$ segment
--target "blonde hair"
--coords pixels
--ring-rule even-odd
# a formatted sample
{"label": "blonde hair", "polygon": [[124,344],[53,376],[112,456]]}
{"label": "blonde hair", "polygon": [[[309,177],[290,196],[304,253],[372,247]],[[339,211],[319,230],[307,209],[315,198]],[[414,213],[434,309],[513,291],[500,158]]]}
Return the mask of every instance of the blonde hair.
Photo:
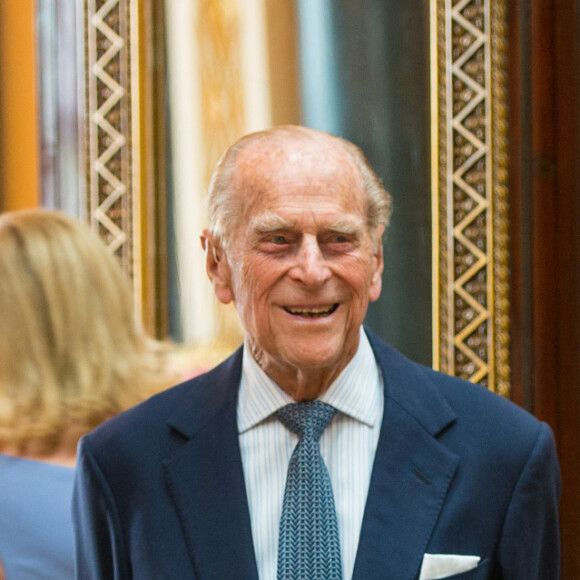
{"label": "blonde hair", "polygon": [[163,347],[146,336],[135,316],[129,283],[116,259],[87,225],[57,212],[37,209],[5,213],[0,219],[0,447],[11,446],[25,452],[32,444],[46,452],[54,450],[71,431],[77,438],[95,427],[104,420],[135,404],[153,391],[169,385],[174,378],[165,368]]}
{"label": "blonde hair", "polygon": [[233,232],[242,212],[240,207],[242,196],[236,196],[232,184],[238,156],[247,147],[259,143],[266,147],[282,147],[290,142],[302,141],[310,146],[315,155],[329,145],[339,147],[349,154],[358,170],[366,198],[367,214],[367,225],[370,231],[374,231],[378,225],[388,226],[392,210],[392,199],[371,167],[362,150],[348,140],[303,126],[281,125],[246,135],[242,137],[225,151],[219,161],[210,182],[207,201],[208,207],[210,231],[223,246],[227,247],[228,239],[227,232]]}

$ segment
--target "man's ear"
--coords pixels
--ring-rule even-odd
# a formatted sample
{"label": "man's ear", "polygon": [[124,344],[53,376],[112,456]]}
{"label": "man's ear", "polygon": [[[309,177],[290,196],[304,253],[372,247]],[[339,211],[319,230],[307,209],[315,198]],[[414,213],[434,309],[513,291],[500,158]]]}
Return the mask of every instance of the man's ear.
{"label": "man's ear", "polygon": [[377,227],[376,232],[373,237],[373,270],[371,279],[371,283],[369,291],[369,300],[372,302],[378,300],[382,289],[382,276],[384,268],[383,247],[382,238],[385,228],[382,224]]}
{"label": "man's ear", "polygon": [[216,296],[221,303],[228,304],[234,300],[234,296],[231,281],[231,271],[225,253],[223,249],[215,237],[208,229],[201,231],[200,238],[202,247],[205,253],[206,263],[206,272],[211,282]]}

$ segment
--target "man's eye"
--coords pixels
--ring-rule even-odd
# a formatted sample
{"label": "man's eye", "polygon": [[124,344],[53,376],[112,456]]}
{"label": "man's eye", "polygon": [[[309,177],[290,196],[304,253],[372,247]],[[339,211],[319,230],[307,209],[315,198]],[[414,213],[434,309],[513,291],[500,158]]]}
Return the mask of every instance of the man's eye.
{"label": "man's eye", "polygon": [[346,234],[341,234],[337,233],[332,235],[328,238],[328,242],[332,244],[334,244],[341,245],[350,243],[352,240],[350,236]]}
{"label": "man's eye", "polygon": [[280,245],[282,245],[287,243],[287,239],[285,236],[281,235],[277,234],[279,235],[273,235],[270,240],[273,244]]}

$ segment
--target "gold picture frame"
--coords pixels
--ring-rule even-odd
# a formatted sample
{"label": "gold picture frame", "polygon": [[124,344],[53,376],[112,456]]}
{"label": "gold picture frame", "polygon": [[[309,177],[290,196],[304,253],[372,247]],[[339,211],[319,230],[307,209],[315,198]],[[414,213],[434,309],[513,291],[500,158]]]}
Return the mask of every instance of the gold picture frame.
{"label": "gold picture frame", "polygon": [[[431,104],[433,335],[433,367],[478,383],[507,397],[510,391],[509,354],[509,262],[507,164],[507,85],[506,76],[507,42],[506,0],[430,0]],[[87,209],[90,221],[117,254],[133,280],[138,307],[151,318],[159,308],[159,293],[153,288],[158,262],[152,263],[144,246],[148,239],[144,224],[151,223],[154,192],[143,173],[144,156],[151,156],[151,148],[143,137],[143,91],[148,87],[142,31],[153,25],[145,21],[152,14],[150,0],[84,0],[85,66]],[[212,11],[213,18],[232,18],[232,11]]]}
{"label": "gold picture frame", "polygon": [[431,2],[431,110],[433,253],[433,364],[441,371],[479,383],[507,397],[510,391],[509,358],[509,281],[507,99],[506,63],[507,59],[506,4],[504,0],[437,0]]}

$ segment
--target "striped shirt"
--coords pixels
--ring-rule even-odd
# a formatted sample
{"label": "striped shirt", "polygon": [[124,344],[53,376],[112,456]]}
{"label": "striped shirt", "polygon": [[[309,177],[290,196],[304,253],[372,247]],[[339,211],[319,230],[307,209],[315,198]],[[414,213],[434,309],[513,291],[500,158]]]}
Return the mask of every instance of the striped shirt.
{"label": "striped shirt", "polygon": [[[340,375],[322,395],[320,400],[334,407],[338,411],[321,437],[320,444],[321,453],[329,471],[337,510],[344,578],[349,580],[352,576],[367,495],[383,414],[384,398],[380,371],[365,333],[361,327],[359,347],[354,357]],[[251,521],[252,533],[259,576],[260,580],[276,580],[279,527],[288,463],[299,438],[287,429],[272,415],[280,408],[295,401],[271,380],[254,360],[246,342],[243,358],[243,366],[237,412],[238,431]]]}

